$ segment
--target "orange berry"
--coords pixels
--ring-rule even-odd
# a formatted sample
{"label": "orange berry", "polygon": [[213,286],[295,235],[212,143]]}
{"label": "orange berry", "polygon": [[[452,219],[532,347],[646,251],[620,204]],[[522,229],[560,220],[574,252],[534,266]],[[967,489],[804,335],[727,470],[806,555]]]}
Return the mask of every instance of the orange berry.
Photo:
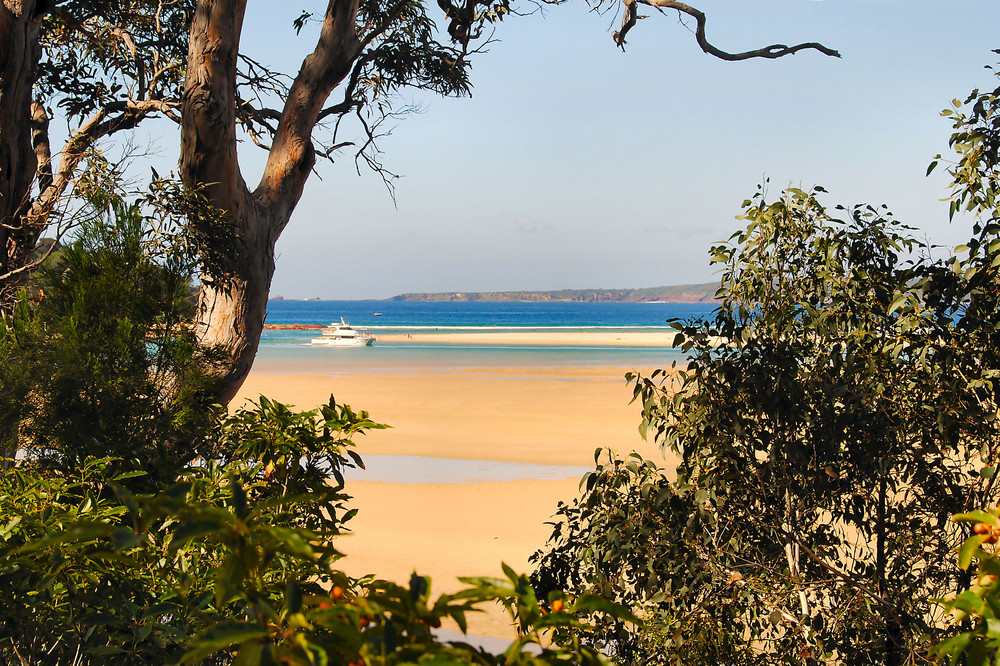
{"label": "orange berry", "polygon": [[344,595],[344,590],[338,586],[334,586],[331,591],[331,596],[335,599],[341,599]]}
{"label": "orange berry", "polygon": [[564,604],[562,600],[556,599],[551,603],[551,608],[553,612],[560,612],[564,609]]}
{"label": "orange berry", "polygon": [[991,532],[991,526],[984,522],[978,522],[973,527],[973,531],[977,534],[986,534]]}

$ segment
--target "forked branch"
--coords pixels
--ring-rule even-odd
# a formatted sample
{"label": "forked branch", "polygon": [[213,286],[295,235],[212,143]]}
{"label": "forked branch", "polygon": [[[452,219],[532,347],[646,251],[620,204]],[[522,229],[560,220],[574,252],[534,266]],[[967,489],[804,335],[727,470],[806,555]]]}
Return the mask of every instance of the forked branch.
{"label": "forked branch", "polygon": [[706,15],[701,11],[684,3],[673,0],[622,0],[625,9],[622,19],[622,29],[612,34],[613,38],[618,46],[624,49],[626,35],[636,23],[639,17],[637,13],[638,5],[642,4],[655,8],[661,12],[670,8],[695,19],[696,24],[695,35],[697,43],[705,53],[727,61],[736,61],[757,58],[775,59],[807,49],[817,50],[826,55],[839,58],[841,53],[816,42],[803,43],[791,46],[780,44],[774,44],[757,49],[738,53],[731,53],[720,49],[709,42],[706,36]]}

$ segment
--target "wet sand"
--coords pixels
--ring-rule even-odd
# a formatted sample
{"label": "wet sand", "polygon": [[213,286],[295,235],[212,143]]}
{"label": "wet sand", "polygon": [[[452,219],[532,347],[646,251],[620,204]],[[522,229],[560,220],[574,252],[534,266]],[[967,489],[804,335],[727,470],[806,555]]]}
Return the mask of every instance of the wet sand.
{"label": "wet sand", "polygon": [[[445,371],[425,367],[332,376],[284,374],[251,374],[233,405],[262,394],[305,410],[326,402],[332,392],[338,401],[369,412],[374,420],[392,425],[390,430],[374,431],[356,441],[360,455],[394,455],[515,463],[592,467],[596,448],[611,447],[624,454],[636,449],[646,456],[661,461],[657,448],[639,437],[640,406],[629,404],[633,391],[623,378],[629,367],[468,368]],[[581,471],[578,467],[561,478],[528,478],[500,481],[421,483],[417,469],[411,483],[349,480],[347,488],[360,512],[351,524],[354,533],[339,540],[337,545],[348,557],[340,563],[350,575],[374,574],[403,583],[413,571],[433,577],[434,590],[439,593],[459,590],[458,576],[501,576],[501,561],[520,571],[529,572],[528,556],[543,545],[552,528],[544,524],[554,514],[558,502],[574,499]],[[470,633],[508,639],[514,634],[498,608],[470,621]]]}

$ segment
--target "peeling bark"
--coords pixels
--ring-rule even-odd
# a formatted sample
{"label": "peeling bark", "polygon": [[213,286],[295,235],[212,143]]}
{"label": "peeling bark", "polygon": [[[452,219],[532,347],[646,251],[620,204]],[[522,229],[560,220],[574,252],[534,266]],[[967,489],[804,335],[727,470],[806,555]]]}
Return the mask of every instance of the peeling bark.
{"label": "peeling bark", "polygon": [[[236,252],[219,266],[205,267],[224,276],[223,281],[203,283],[200,296],[200,312],[197,331],[201,344],[227,351],[230,363],[219,375],[221,389],[214,398],[224,404],[233,398],[250,371],[259,344],[274,265],[274,246],[299,200],[316,158],[311,134],[330,92],[349,74],[362,49],[355,33],[358,0],[330,0],[316,48],[305,58],[286,99],[261,181],[251,193],[240,171],[236,153],[236,63],[246,0],[201,0],[192,24],[187,75],[182,103],[181,174],[187,186],[198,189],[227,220],[226,232],[236,235]],[[208,228],[200,230],[208,236],[218,232]]]}

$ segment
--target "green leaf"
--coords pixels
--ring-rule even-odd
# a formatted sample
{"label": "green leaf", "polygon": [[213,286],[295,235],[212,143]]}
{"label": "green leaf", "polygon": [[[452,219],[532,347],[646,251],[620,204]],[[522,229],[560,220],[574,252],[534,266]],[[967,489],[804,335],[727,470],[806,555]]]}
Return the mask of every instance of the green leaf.
{"label": "green leaf", "polygon": [[225,623],[213,627],[195,637],[192,642],[193,648],[182,656],[181,663],[197,663],[218,652],[246,642],[266,638],[270,634],[267,630],[253,624],[233,623]]}
{"label": "green leaf", "polygon": [[982,553],[981,548],[981,544],[991,536],[987,534],[981,535],[974,535],[965,540],[959,549],[958,554],[958,566],[962,569],[968,569],[974,556],[977,557]]}
{"label": "green leaf", "polygon": [[973,523],[984,522],[996,526],[997,524],[997,518],[991,514],[981,510],[976,509],[969,512],[953,515],[953,521],[960,523]]}
{"label": "green leaf", "polygon": [[574,613],[579,613],[602,612],[617,618],[640,626],[643,622],[628,608],[620,604],[608,600],[601,596],[587,594],[580,597],[573,602],[569,610]]}
{"label": "green leaf", "polygon": [[180,524],[173,534],[170,543],[170,548],[175,550],[189,541],[202,537],[222,532],[226,529],[224,525],[211,521],[191,521]]}
{"label": "green leaf", "polygon": [[284,551],[304,558],[308,558],[314,556],[314,550],[310,544],[306,540],[308,533],[300,530],[269,525],[266,525],[259,528],[260,531],[269,535],[277,542]]}
{"label": "green leaf", "polygon": [[286,608],[289,613],[299,613],[302,606],[302,593],[300,584],[298,580],[294,578],[290,578],[286,585]]}

